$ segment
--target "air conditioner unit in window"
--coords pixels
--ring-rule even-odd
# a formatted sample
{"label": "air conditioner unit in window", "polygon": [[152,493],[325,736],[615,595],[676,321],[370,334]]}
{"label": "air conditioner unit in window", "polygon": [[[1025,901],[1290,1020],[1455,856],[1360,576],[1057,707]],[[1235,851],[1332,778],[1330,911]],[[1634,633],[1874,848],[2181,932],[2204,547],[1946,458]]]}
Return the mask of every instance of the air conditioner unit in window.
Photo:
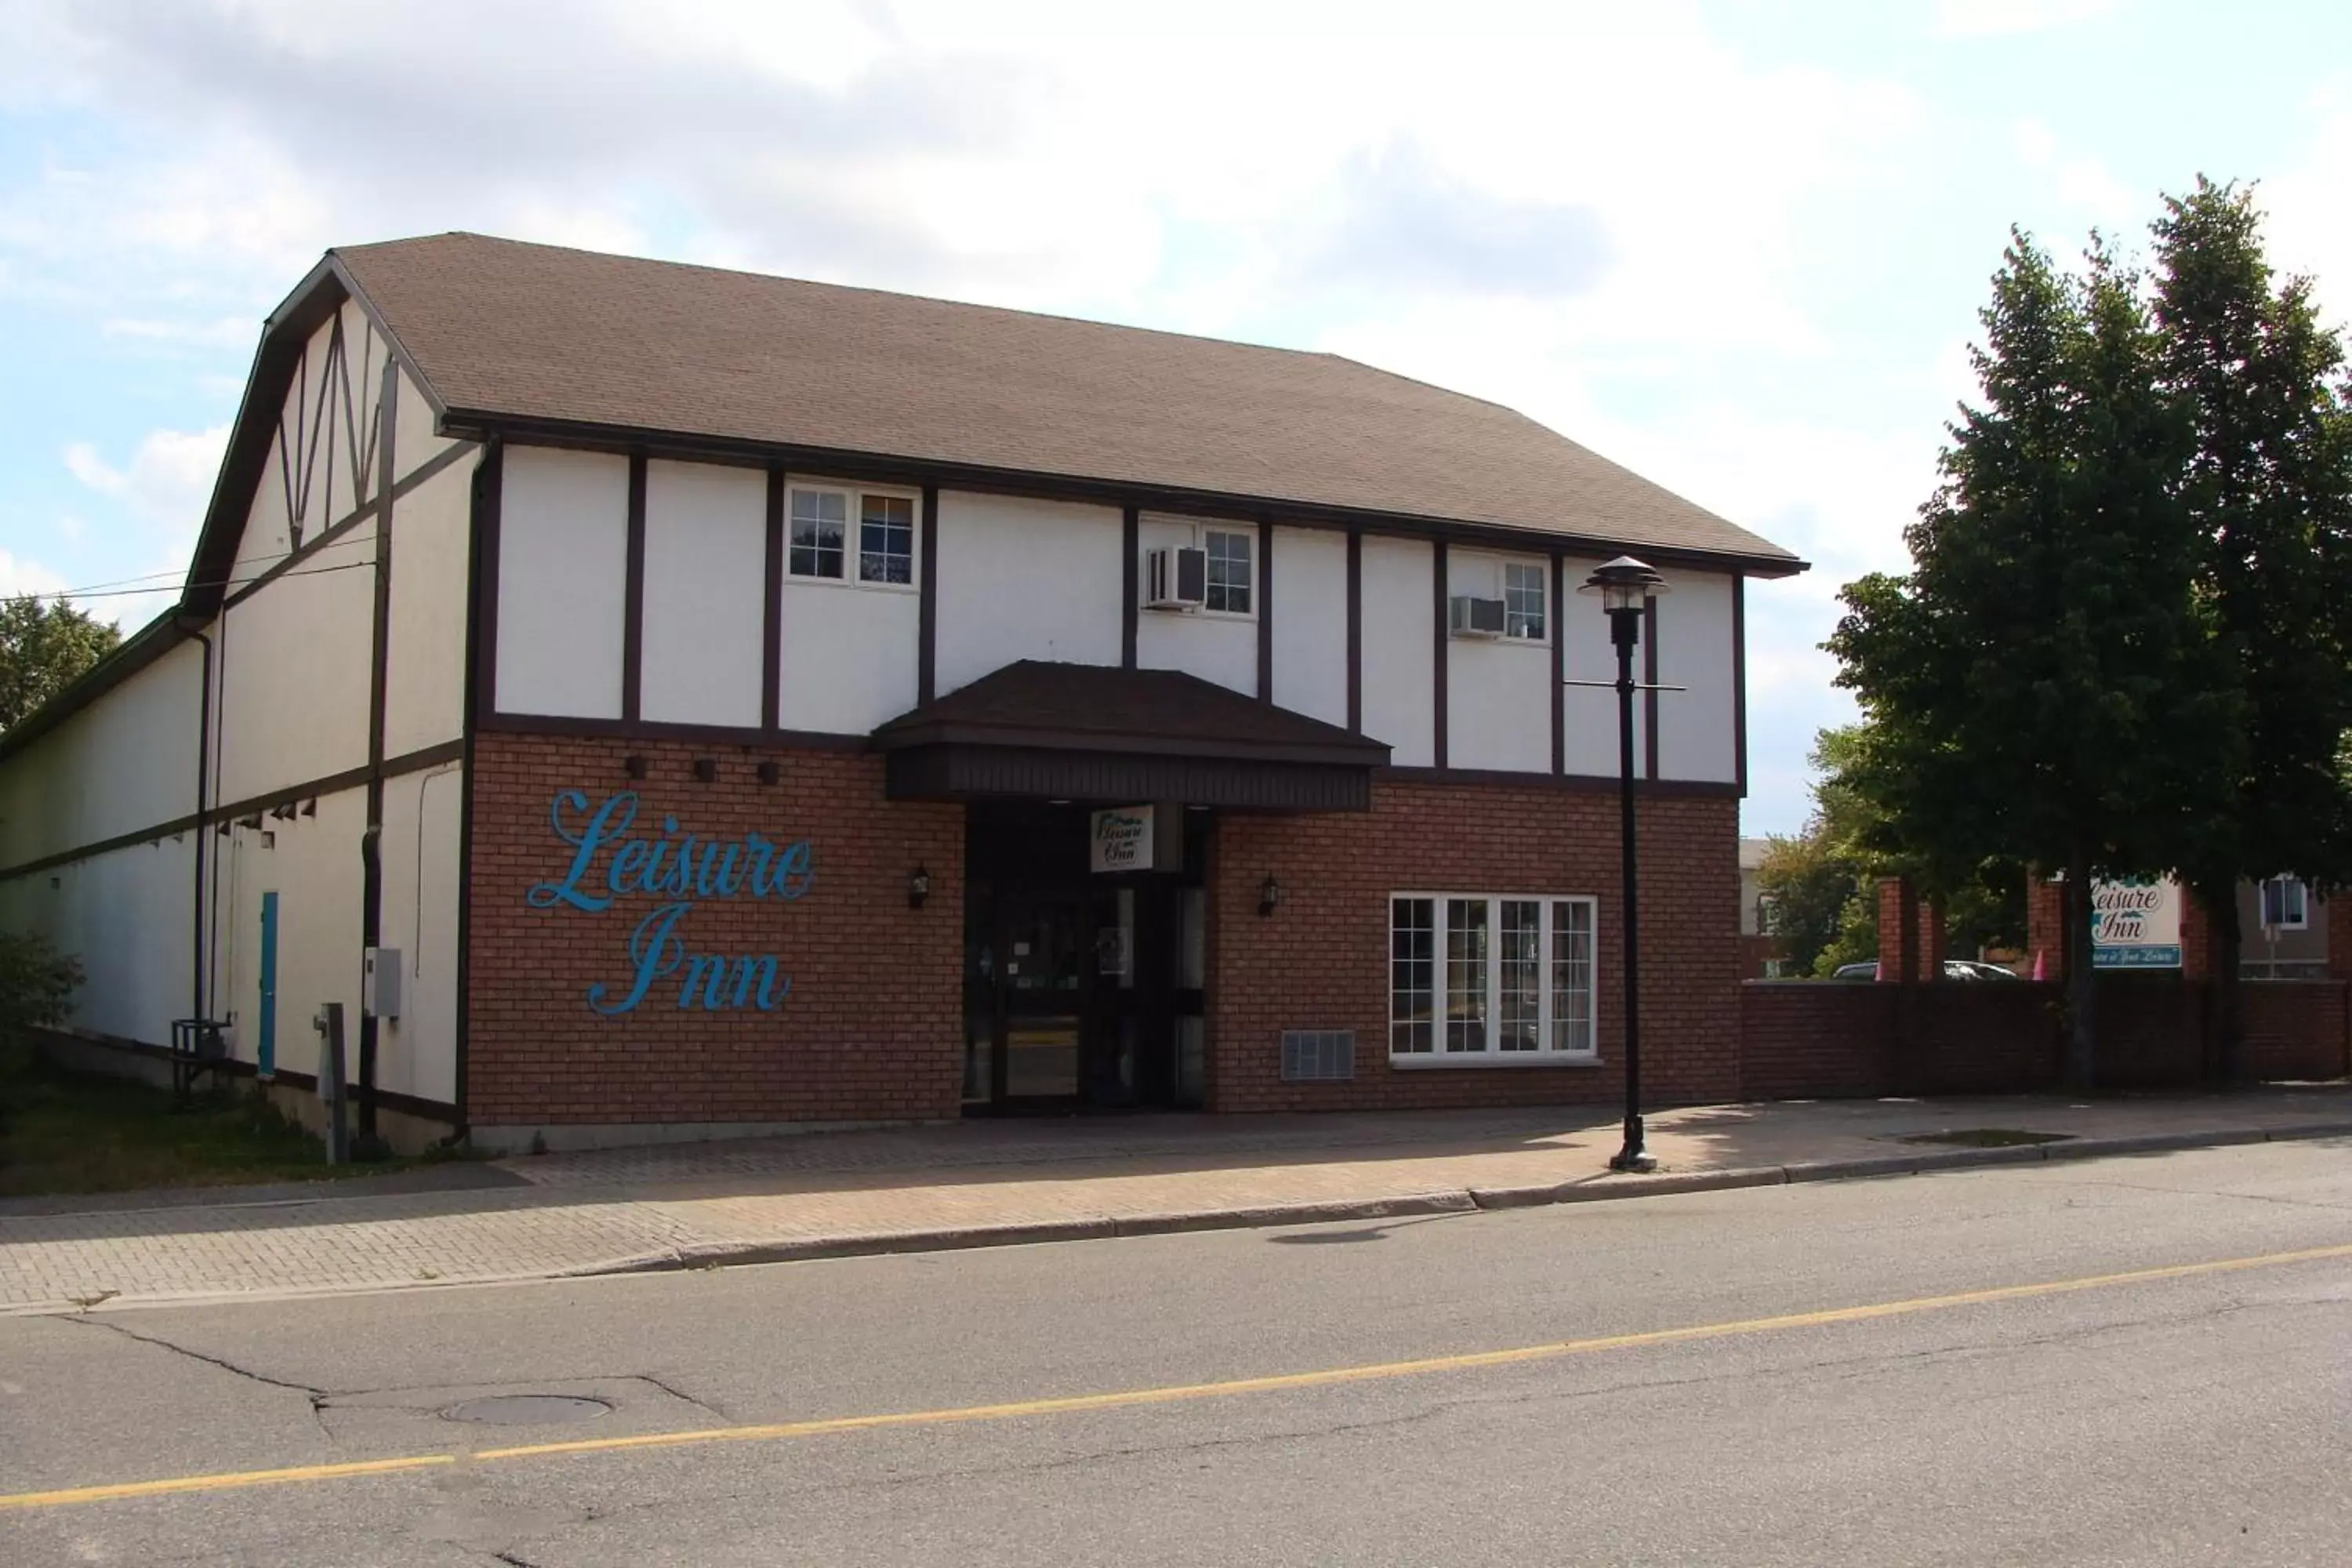
{"label": "air conditioner unit in window", "polygon": [[1198,610],[1204,605],[1206,595],[1206,551],[1194,547],[1160,547],[1147,552],[1145,607],[1181,611]]}
{"label": "air conditioner unit in window", "polygon": [[1453,636],[1464,637],[1499,637],[1505,633],[1506,607],[1503,599],[1454,595],[1450,601],[1450,628]]}

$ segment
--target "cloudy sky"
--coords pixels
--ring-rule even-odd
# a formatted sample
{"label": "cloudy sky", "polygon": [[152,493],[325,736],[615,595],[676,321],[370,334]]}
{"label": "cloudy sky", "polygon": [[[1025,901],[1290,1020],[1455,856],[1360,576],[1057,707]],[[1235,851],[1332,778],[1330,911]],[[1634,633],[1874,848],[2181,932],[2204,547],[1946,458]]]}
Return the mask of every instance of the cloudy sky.
{"label": "cloudy sky", "polygon": [[[0,591],[136,588],[183,572],[262,318],[328,246],[461,227],[1341,353],[1513,405],[1805,555],[1812,574],[1751,591],[1751,832],[1798,826],[1811,733],[1849,712],[1819,651],[1841,582],[1902,561],[1899,530],[1927,493],[1988,278],[2012,221],[2071,249],[2094,227],[2137,241],[2162,193],[2207,174],[2260,180],[2277,260],[2315,276],[2335,317],[2352,308],[2352,5],[2060,0],[1585,5],[1286,4],[680,3],[311,0],[0,1]],[[123,593],[87,601],[131,628],[165,598]]]}

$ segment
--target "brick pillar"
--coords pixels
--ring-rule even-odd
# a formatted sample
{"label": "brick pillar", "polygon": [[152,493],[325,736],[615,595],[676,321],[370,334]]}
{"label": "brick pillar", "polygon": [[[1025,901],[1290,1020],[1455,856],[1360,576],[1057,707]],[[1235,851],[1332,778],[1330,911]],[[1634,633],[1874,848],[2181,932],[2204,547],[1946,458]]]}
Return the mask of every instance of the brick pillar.
{"label": "brick pillar", "polygon": [[1942,965],[1949,952],[1945,907],[1940,900],[1932,900],[1917,905],[1916,923],[1919,979],[1941,980]]}
{"label": "brick pillar", "polygon": [[2341,908],[2333,907],[2329,900],[2314,899],[2314,907],[2319,919],[2326,922],[2327,963],[2330,977],[2337,979],[2352,979],[2352,897],[2342,900]]}
{"label": "brick pillar", "polygon": [[2214,923],[2203,902],[2183,887],[2180,896],[2180,938],[2182,955],[2182,979],[2189,981],[2206,981],[2213,978],[2218,965],[2219,949]]}
{"label": "brick pillar", "polygon": [[1883,983],[1900,983],[1917,978],[1914,964],[1920,944],[1919,908],[1915,888],[1908,878],[1885,877],[1877,879],[1878,980]]}
{"label": "brick pillar", "polygon": [[2066,939],[2064,884],[2052,881],[2036,869],[2028,868],[2026,886],[2027,918],[2026,976],[2032,978],[2038,964],[2043,979],[2053,982],[2064,979]]}

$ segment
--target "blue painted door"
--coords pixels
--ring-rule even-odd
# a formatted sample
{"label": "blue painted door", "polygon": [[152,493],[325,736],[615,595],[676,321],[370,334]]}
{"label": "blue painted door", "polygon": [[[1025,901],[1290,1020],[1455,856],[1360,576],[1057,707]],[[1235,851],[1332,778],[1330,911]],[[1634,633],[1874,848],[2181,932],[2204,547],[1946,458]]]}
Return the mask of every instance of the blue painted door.
{"label": "blue painted door", "polygon": [[271,889],[261,894],[257,1062],[259,1075],[265,1079],[274,1075],[275,1018],[278,893]]}

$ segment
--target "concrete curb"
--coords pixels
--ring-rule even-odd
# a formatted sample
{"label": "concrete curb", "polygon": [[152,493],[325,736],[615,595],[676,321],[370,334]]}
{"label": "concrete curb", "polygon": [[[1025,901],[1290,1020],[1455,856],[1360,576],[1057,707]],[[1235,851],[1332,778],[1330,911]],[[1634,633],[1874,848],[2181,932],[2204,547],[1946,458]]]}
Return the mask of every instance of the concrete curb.
{"label": "concrete curb", "polygon": [[2352,1122],[2320,1122],[2270,1129],[2223,1129],[1988,1148],[1932,1149],[1912,1153],[1636,1176],[1605,1174],[1540,1185],[1469,1189],[1359,1200],[1332,1200],[1122,1217],[1076,1216],[1065,1220],[765,1243],[712,1244],[614,1265],[590,1266],[564,1277],[730,1266],[1244,1228],[1256,1228],[1469,1213],[1823,1181],[1874,1178],[2147,1152],[2352,1135]]}
{"label": "concrete curb", "polygon": [[[117,1298],[96,1310],[102,1312],[157,1306],[369,1294],[385,1290],[444,1289],[1054,1242],[1439,1215],[1836,1180],[1864,1179],[2194,1149],[2352,1136],[2352,1121],[2326,1121],[2276,1127],[2123,1136],[1997,1148],[1925,1150],[1913,1153],[1645,1175],[1599,1174],[1554,1184],[1436,1191],[1357,1200],[1330,1200],[1124,1216],[1084,1215],[1048,1221],[772,1241],[708,1243],[652,1254],[611,1258],[548,1272],[387,1281],[242,1292],[208,1291]],[[75,1311],[68,1302],[20,1302],[0,1307],[0,1316],[60,1315]]]}

